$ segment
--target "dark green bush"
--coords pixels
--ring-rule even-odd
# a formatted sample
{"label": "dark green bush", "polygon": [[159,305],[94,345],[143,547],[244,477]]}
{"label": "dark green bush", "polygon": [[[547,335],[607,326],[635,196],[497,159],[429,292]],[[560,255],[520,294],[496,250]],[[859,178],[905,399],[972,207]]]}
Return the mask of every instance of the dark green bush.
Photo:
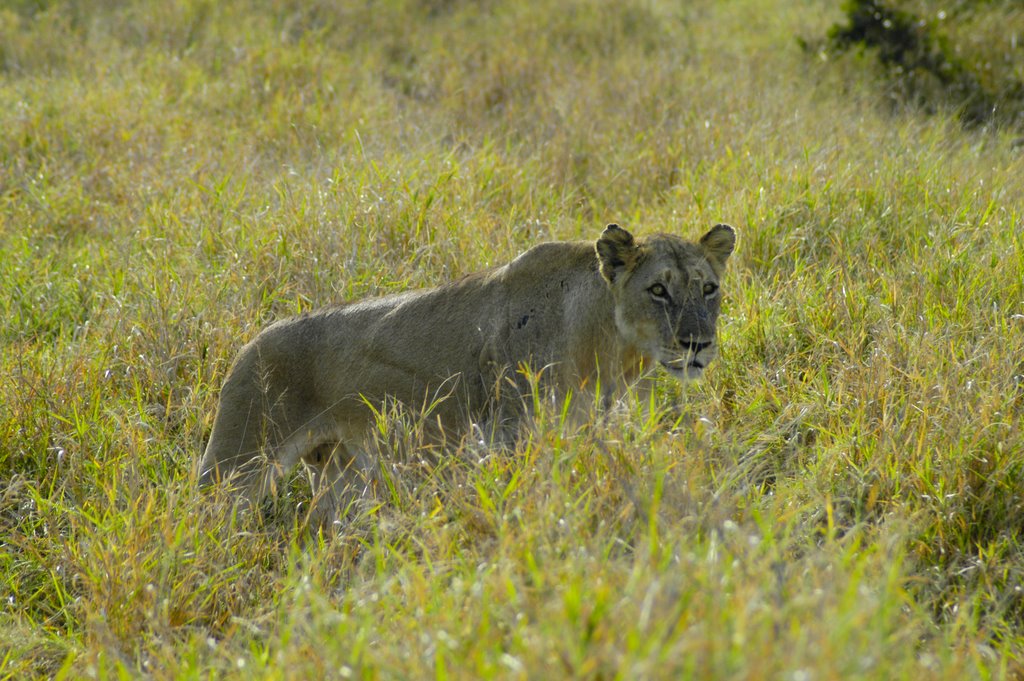
{"label": "dark green bush", "polygon": [[845,4],[846,24],[835,24],[828,33],[828,52],[841,53],[856,48],[874,53],[885,72],[894,100],[930,112],[947,108],[955,109],[963,123],[969,127],[999,126],[1024,127],[1024,87],[1019,74],[1024,73],[1024,50],[1014,28],[1024,20],[1024,3],[966,1],[957,3],[950,10],[948,3],[899,0],[848,0]]}

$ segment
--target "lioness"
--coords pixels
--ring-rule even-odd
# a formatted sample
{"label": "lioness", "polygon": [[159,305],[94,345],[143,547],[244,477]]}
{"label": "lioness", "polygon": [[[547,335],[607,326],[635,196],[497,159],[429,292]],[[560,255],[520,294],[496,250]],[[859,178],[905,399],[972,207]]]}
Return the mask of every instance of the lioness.
{"label": "lioness", "polygon": [[446,431],[466,432],[473,423],[489,436],[514,428],[532,388],[522,368],[540,369],[545,386],[559,395],[589,393],[608,405],[639,374],[644,359],[658,363],[678,379],[698,378],[716,354],[716,326],[721,297],[719,284],[737,236],[729,225],[717,224],[695,243],[664,233],[640,241],[613,223],[594,242],[555,242],[536,245],[509,263],[436,287],[330,308],[274,323],[241,349],[222,388],[218,413],[200,467],[200,485],[235,476],[248,500],[258,500],[273,486],[275,478],[303,460],[332,495],[373,469],[367,443],[377,410],[390,400],[417,410],[430,406],[430,417]]}

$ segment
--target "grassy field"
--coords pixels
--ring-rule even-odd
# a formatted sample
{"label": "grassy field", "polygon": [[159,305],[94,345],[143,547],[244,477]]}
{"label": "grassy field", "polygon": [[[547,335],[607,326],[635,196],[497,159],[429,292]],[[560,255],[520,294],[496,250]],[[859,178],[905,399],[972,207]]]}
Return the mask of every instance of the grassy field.
{"label": "grassy field", "polygon": [[[953,112],[927,115],[890,104],[866,55],[815,56],[800,48],[843,18],[837,3],[814,1],[539,0],[239,1],[12,1],[0,3],[0,678],[255,678],[908,679],[1023,678],[1024,669],[1024,158],[1014,130],[962,130]],[[222,501],[197,491],[195,466],[211,427],[220,383],[236,350],[270,320],[343,300],[435,284],[506,260],[540,240],[595,237],[613,220],[639,234],[666,230],[695,238],[718,220],[736,225],[741,238],[725,286],[720,356],[699,384],[681,387],[662,377],[655,400],[576,431],[545,410],[513,454],[455,451],[425,464],[401,421],[384,424],[382,461],[392,480],[378,507],[361,513],[333,537],[300,529],[310,490],[298,476],[264,523],[234,521]],[[989,22],[989,49],[1019,50],[1006,22]]]}

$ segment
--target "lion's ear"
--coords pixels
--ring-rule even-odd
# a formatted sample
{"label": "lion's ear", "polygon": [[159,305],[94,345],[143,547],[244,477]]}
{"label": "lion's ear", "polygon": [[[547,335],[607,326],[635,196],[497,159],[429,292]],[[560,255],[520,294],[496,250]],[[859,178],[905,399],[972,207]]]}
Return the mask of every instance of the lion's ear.
{"label": "lion's ear", "polygon": [[717,224],[700,239],[700,243],[706,255],[721,267],[733,251],[736,243],[736,232],[731,226],[724,224]]}
{"label": "lion's ear", "polygon": [[616,224],[609,224],[605,229],[596,243],[596,250],[602,276],[610,283],[614,282],[617,277],[635,266],[639,250],[631,233],[621,228]]}

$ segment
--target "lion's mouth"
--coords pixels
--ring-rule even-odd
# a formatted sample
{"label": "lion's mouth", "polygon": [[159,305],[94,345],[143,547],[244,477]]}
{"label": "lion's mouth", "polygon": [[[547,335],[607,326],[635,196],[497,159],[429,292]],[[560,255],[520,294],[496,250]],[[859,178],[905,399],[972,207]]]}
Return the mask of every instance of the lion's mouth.
{"label": "lion's mouth", "polygon": [[667,369],[677,371],[683,368],[694,368],[703,369],[707,366],[695,358],[691,358],[689,361],[682,359],[670,360],[659,360],[660,364]]}
{"label": "lion's mouth", "polygon": [[655,354],[659,364],[674,377],[680,380],[693,380],[701,378],[704,370],[713,359],[715,354],[712,340],[698,341],[692,340],[688,342],[680,342],[678,346],[670,347],[661,346]]}
{"label": "lion's mouth", "polygon": [[682,378],[695,379],[701,376],[706,365],[694,358],[688,361],[681,359],[670,361],[659,360],[659,362],[669,373],[678,378]]}

